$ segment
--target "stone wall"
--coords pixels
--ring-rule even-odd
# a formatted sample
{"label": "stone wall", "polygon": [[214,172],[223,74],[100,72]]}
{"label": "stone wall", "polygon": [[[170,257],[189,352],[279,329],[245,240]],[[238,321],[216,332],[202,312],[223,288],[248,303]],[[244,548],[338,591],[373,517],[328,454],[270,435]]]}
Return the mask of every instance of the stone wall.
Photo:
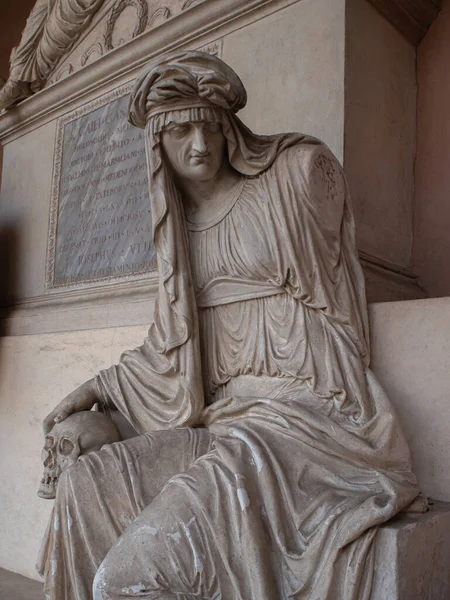
{"label": "stone wall", "polygon": [[414,166],[416,134],[416,51],[414,46],[409,42],[368,3],[360,0],[348,0],[346,12],[345,137],[344,166],[351,190],[356,221],[358,225],[357,236],[359,249],[371,256],[396,266],[398,270],[411,269],[412,225],[412,201],[414,185]]}
{"label": "stone wall", "polygon": [[146,334],[146,326],[79,331],[8,337],[1,338],[0,353],[0,498],[0,567],[37,579],[35,564],[41,541],[50,513],[52,501],[40,499],[37,492],[43,469],[40,456],[43,444],[42,423],[43,419],[63,397],[102,368],[106,368],[118,360],[121,351],[140,345]]}
{"label": "stone wall", "polygon": [[450,295],[450,170],[450,78],[449,74],[450,52],[450,0],[444,0],[442,10],[418,48],[418,142],[416,166],[416,189],[414,209],[414,268],[421,282],[431,297]]}

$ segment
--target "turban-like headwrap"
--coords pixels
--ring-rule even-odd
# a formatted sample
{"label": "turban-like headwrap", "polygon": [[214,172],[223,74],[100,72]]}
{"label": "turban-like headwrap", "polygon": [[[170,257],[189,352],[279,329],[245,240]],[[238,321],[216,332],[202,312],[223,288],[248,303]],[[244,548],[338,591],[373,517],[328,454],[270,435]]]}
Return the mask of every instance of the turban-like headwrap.
{"label": "turban-like headwrap", "polygon": [[148,335],[154,347],[160,353],[166,355],[177,375],[180,385],[178,397],[182,407],[179,416],[179,424],[194,424],[204,405],[197,311],[188,256],[188,241],[182,199],[161,151],[160,135],[163,127],[173,119],[195,120],[214,119],[220,121],[227,142],[228,158],[232,167],[243,175],[254,176],[268,168],[283,149],[310,138],[300,134],[289,134],[270,136],[259,136],[252,133],[234,114],[246,104],[246,91],[240,79],[232,69],[217,57],[202,52],[186,51],[164,57],[148,69],[138,78],[130,100],[129,119],[132,124],[146,130],[145,136],[153,228],[153,238],[158,262],[159,288],[153,324]]}
{"label": "turban-like headwrap", "polygon": [[162,60],[152,68],[144,73],[137,79],[129,110],[129,119],[136,127],[145,128],[147,122],[151,116],[173,109],[191,108],[195,106],[208,106],[212,105],[236,113],[246,105],[247,97],[245,89],[240,79],[230,67],[218,58],[202,52],[190,52],[177,53]]}

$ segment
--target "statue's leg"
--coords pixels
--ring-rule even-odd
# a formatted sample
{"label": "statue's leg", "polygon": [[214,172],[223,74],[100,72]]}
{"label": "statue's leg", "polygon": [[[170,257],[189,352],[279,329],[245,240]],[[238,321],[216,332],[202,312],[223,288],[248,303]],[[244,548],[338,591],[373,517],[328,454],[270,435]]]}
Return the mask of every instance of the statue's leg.
{"label": "statue's leg", "polygon": [[141,512],[156,496],[169,478],[190,468],[198,457],[208,452],[211,442],[211,437],[207,429],[180,428],[146,435],[105,447],[100,451],[81,457],[79,461],[64,472],[59,480],[53,513],[47,537],[44,541],[42,561],[45,572],[45,590],[50,600],[92,600],[92,580],[104,557],[120,536]]}
{"label": "statue's leg", "polygon": [[124,533],[107,555],[98,570],[93,583],[93,600],[123,600],[127,598],[137,598],[149,600],[185,600],[193,598],[235,598],[234,575],[229,569],[229,561],[234,562],[232,557],[234,548],[225,546],[220,542],[234,526],[229,519],[238,501],[234,499],[230,501],[222,484],[228,489],[229,485],[218,452],[214,448],[196,462],[186,473],[172,478],[161,492]]}

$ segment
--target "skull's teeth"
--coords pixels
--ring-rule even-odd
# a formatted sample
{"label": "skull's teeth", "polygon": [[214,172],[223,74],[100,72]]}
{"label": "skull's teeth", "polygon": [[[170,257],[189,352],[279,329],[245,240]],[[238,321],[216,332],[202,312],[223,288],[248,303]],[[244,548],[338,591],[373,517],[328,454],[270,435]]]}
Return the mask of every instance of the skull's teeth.
{"label": "skull's teeth", "polygon": [[59,477],[54,477],[46,476],[48,477],[44,477],[41,479],[41,483],[45,485],[55,486],[57,484],[58,478]]}

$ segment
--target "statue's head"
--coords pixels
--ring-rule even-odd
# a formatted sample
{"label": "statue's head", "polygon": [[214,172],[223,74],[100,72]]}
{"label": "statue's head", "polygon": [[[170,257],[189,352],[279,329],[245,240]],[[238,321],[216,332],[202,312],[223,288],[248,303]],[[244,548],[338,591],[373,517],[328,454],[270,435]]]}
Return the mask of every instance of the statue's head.
{"label": "statue's head", "polygon": [[157,170],[159,159],[168,162],[177,177],[194,181],[206,181],[214,178],[223,166],[226,154],[227,134],[231,127],[230,117],[246,104],[246,91],[240,79],[232,69],[217,57],[201,52],[186,51],[164,57],[151,67],[138,79],[131,99],[129,117],[133,124],[147,129],[152,149],[160,145],[161,151],[153,154],[152,170]]}
{"label": "statue's head", "polygon": [[54,426],[45,437],[44,447],[42,451],[42,460],[44,467],[44,472],[37,495],[47,500],[55,498],[57,485],[60,474],[68,467],[76,462],[81,455],[100,449],[103,445],[119,441],[121,437],[117,427],[109,417],[102,413],[91,411],[81,411],[73,414]]}

